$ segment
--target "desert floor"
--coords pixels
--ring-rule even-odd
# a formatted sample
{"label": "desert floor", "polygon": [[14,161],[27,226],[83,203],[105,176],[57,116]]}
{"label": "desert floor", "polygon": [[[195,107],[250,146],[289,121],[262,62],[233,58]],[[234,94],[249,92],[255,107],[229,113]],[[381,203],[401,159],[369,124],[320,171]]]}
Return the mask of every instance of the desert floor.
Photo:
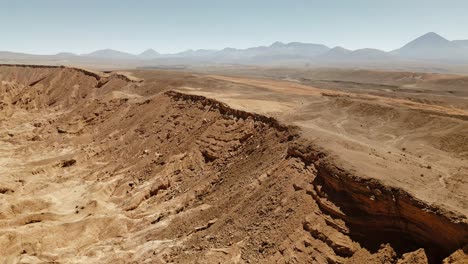
{"label": "desert floor", "polygon": [[250,68],[246,69],[199,69],[195,72],[155,70],[134,70],[107,73],[64,67],[0,65],[0,262],[5,263],[441,263],[467,263],[468,215],[468,77],[422,73],[322,69],[316,70]]}

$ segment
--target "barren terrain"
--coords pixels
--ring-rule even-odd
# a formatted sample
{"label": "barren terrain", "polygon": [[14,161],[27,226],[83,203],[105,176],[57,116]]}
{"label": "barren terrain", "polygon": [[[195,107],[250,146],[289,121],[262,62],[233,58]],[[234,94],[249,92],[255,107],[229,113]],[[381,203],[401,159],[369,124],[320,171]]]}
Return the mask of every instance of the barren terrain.
{"label": "barren terrain", "polygon": [[0,69],[0,262],[5,263],[454,263],[467,263],[468,223],[468,78],[461,76],[449,75],[338,70],[296,71],[281,69],[197,73],[145,70],[104,73],[66,67],[2,65]]}

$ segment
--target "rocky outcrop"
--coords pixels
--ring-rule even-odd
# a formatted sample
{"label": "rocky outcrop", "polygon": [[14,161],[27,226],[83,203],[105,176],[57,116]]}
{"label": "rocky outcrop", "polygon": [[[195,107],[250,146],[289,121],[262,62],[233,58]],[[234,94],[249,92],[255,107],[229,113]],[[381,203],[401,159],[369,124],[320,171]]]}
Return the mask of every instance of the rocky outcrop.
{"label": "rocky outcrop", "polygon": [[31,68],[34,69],[71,69],[82,73],[88,76],[90,76],[96,79],[96,80],[100,80],[102,76],[101,74],[91,71],[80,68],[72,67],[68,67],[60,65],[61,66],[47,65],[37,65],[17,64],[0,64],[0,66],[9,67]]}
{"label": "rocky outcrop", "polygon": [[230,107],[226,104],[216,100],[208,98],[203,96],[197,95],[186,94],[171,90],[166,92],[165,94],[177,100],[186,100],[199,102],[204,106],[208,105],[214,110],[218,110],[222,115],[231,116],[236,118],[245,119],[251,118],[255,121],[259,121],[264,123],[280,131],[284,131],[289,130],[291,131],[297,129],[292,126],[287,126],[279,123],[276,119],[262,115],[241,110],[234,109]]}
{"label": "rocky outcrop", "polygon": [[397,264],[429,264],[426,253],[425,252],[423,248],[420,249],[416,251],[404,254],[400,260],[398,260]]}
{"label": "rocky outcrop", "polygon": [[354,239],[364,245],[379,245],[385,242],[390,242],[395,247],[425,247],[429,256],[440,261],[444,257],[468,243],[468,222],[465,216],[444,209],[438,206],[425,203],[404,190],[385,185],[375,179],[365,179],[340,168],[324,152],[315,150],[312,145],[293,144],[288,151],[289,157],[299,158],[306,164],[313,164],[317,170],[317,175],[313,182],[314,189],[310,193],[324,212],[334,217],[342,219],[346,222],[350,230],[349,235]]}
{"label": "rocky outcrop", "polygon": [[[415,248],[424,247],[432,260],[440,261],[451,253],[468,243],[468,222],[465,216],[445,209],[440,206],[427,203],[415,197],[405,190],[386,185],[375,179],[367,179],[354,174],[337,166],[333,159],[327,155],[326,151],[304,140],[293,140],[287,153],[289,158],[298,158],[307,166],[314,166],[318,172],[313,181],[313,189],[307,192],[313,197],[324,213],[336,218],[344,220],[349,228],[349,235],[352,239],[373,250],[377,250],[382,243],[391,243],[394,248]],[[222,114],[242,119],[251,118],[257,121],[263,122],[281,131],[297,131],[297,128],[283,125],[273,118],[240,110],[233,109],[221,102],[201,96],[185,94],[173,91],[169,91],[165,94],[177,100],[196,101],[217,110]],[[322,238],[325,243],[330,244],[332,248],[338,249],[339,255],[346,256],[351,256],[353,251],[349,248],[339,246],[322,233],[324,229],[306,223],[304,228],[314,236]],[[296,133],[291,133],[291,140],[298,137]]]}
{"label": "rocky outcrop", "polygon": [[111,91],[116,90],[129,85],[135,86],[140,80],[124,74],[116,73],[100,73],[78,68],[59,66],[27,65],[5,65],[0,65],[0,77],[2,81],[0,85],[1,98],[0,105],[0,109],[5,109],[12,105],[23,108],[27,110],[34,110],[51,107],[63,107],[67,108],[85,102],[89,99],[93,99],[100,95],[104,96]]}
{"label": "rocky outcrop", "polygon": [[107,80],[110,78],[117,78],[123,80],[127,82],[141,82],[143,81],[136,78],[133,78],[125,74],[119,73],[113,73],[107,74],[76,67],[71,67],[60,65],[56,66],[52,65],[48,65],[16,64],[0,64],[0,67],[17,67],[21,68],[42,69],[69,69],[83,74],[86,76],[94,77],[97,81],[101,81],[103,79]]}

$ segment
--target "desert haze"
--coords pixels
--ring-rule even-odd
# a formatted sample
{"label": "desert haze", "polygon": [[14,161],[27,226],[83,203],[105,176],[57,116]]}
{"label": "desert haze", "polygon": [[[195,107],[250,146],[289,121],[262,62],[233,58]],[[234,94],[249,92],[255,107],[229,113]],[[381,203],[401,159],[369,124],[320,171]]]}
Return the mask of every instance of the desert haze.
{"label": "desert haze", "polygon": [[153,49],[148,49],[139,54],[133,54],[111,49],[104,49],[85,54],[79,55],[67,52],[63,52],[53,55],[37,55],[0,51],[0,62],[8,64],[36,64],[81,66],[104,69],[110,69],[142,67],[174,68],[172,67],[195,68],[210,65],[219,65],[224,66],[243,65],[275,67],[295,67],[318,68],[323,67],[373,69],[378,69],[396,71],[411,71],[468,74],[468,40],[458,40],[450,41],[435,33],[430,32],[410,42],[398,49],[387,52],[372,48],[352,50],[341,47],[331,48],[321,44],[315,44],[295,42],[288,43],[276,42],[268,46],[261,46],[244,49],[226,48],[219,50],[203,49],[199,50],[189,50],[172,54],[161,54]]}
{"label": "desert haze", "polygon": [[294,264],[468,264],[468,40],[463,40],[468,23],[468,4],[457,0],[435,1],[373,1],[369,0],[339,1],[294,0],[288,1],[245,0],[155,1],[88,0],[74,1],[16,1],[0,2],[0,144],[0,264],[70,263],[245,264],[263,263]]}

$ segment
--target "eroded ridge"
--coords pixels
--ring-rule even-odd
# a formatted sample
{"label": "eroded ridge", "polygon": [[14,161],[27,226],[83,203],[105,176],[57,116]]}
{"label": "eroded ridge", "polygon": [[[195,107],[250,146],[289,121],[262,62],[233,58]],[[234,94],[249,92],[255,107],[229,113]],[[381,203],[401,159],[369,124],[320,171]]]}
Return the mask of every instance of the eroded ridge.
{"label": "eroded ridge", "polygon": [[[446,255],[468,244],[468,222],[466,216],[445,209],[436,205],[430,205],[421,200],[416,198],[403,189],[385,185],[375,179],[365,179],[336,166],[332,159],[328,157],[325,151],[305,140],[298,139],[290,143],[287,152],[287,158],[298,158],[307,166],[312,166],[316,174],[312,182],[313,189],[306,191],[312,196],[319,206],[322,212],[336,218],[344,220],[350,229],[346,234],[359,241],[370,248],[378,248],[382,242],[390,242],[401,251],[406,247],[424,246],[432,257],[441,260],[441,256]],[[224,115],[233,116],[237,118],[252,118],[268,124],[274,128],[282,130],[297,129],[296,127],[289,127],[282,125],[275,119],[261,115],[233,109],[218,101],[195,95],[186,95],[173,91],[165,93],[174,98],[200,102],[204,105],[209,105],[217,109]],[[288,138],[292,141],[297,135]]]}
{"label": "eroded ridge", "polygon": [[[60,65],[56,66],[52,65],[45,65],[23,64],[0,64],[0,66],[11,68],[13,67],[37,69],[69,69],[84,74],[84,75],[92,77],[99,81],[104,78],[108,78],[110,75],[106,74],[102,72],[92,71],[87,69]],[[143,80],[138,80],[138,78],[136,78],[120,73],[112,73],[111,75],[129,82],[140,82]]]}
{"label": "eroded ridge", "polygon": [[[147,97],[129,93],[129,83],[122,80],[97,87],[95,78],[67,69],[58,68],[46,73],[47,78],[31,86],[25,85],[45,73],[16,68],[4,70],[3,79],[14,73],[22,90],[7,98],[20,98],[21,103],[9,103],[0,111],[2,125],[0,129],[0,183],[0,260],[8,262],[42,261],[70,263],[112,263],[116,262],[189,263],[199,262],[216,263],[401,263],[416,259],[420,263],[463,260],[465,254],[461,248],[468,242],[466,217],[420,201],[403,190],[384,185],[377,181],[362,178],[337,166],[326,151],[303,139],[298,128],[284,125],[270,117],[231,108],[227,105],[205,97],[171,91]],[[28,97],[40,83],[39,96]],[[52,107],[48,105],[49,100],[56,100]],[[69,88],[79,84],[81,88]]]}
{"label": "eroded ridge", "polygon": [[297,144],[288,150],[290,156],[299,158],[305,162],[314,164],[317,170],[317,176],[313,182],[313,188],[310,193],[323,211],[335,218],[343,219],[351,229],[349,234],[355,239],[370,247],[375,246],[380,242],[391,241],[397,247],[423,246],[434,255],[444,255],[463,247],[468,241],[468,228],[466,216],[445,209],[439,206],[428,204],[421,200],[416,198],[403,189],[385,185],[375,179],[364,179],[338,167],[322,153],[306,145]]}

